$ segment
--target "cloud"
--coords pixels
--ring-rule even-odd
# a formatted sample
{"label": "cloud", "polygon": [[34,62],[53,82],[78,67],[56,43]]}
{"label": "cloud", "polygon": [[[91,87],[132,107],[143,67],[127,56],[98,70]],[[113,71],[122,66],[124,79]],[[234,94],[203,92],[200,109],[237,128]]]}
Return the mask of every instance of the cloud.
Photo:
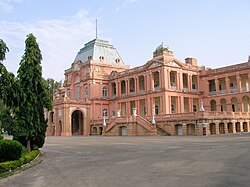
{"label": "cloud", "polygon": [[24,52],[24,42],[26,37],[29,33],[33,33],[37,38],[43,57],[42,65],[43,67],[43,76],[46,78],[51,77],[57,80],[64,79],[64,70],[69,68],[75,57],[80,48],[82,48],[87,41],[94,38],[95,34],[95,20],[88,16],[88,12],[84,10],[81,10],[74,15],[63,19],[42,20],[26,22],[14,22],[0,21],[0,35],[7,44],[10,50],[10,51],[7,55],[7,60],[4,62],[9,70],[16,72],[21,58]]}
{"label": "cloud", "polygon": [[25,2],[28,0],[0,0],[0,11],[7,13],[9,13],[13,11],[14,9],[15,4],[20,4]]}
{"label": "cloud", "polygon": [[124,0],[124,1],[121,5],[116,7],[115,10],[116,14],[117,13],[122,9],[125,8],[129,5],[139,1],[140,0]]}

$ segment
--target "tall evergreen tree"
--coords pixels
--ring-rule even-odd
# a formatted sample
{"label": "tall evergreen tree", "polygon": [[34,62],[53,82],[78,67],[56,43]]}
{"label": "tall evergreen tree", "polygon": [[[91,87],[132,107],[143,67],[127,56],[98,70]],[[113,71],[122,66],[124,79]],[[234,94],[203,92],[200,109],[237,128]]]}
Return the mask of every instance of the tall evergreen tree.
{"label": "tall evergreen tree", "polygon": [[25,42],[25,52],[21,60],[19,70],[18,68],[17,83],[19,90],[18,108],[15,112],[18,127],[16,129],[16,133],[14,134],[14,138],[20,141],[30,150],[34,148],[34,146],[43,147],[47,123],[44,117],[44,108],[51,109],[51,99],[48,87],[47,87],[46,82],[42,77],[42,69],[41,65],[42,57],[40,49],[35,37],[33,34],[29,34]]}

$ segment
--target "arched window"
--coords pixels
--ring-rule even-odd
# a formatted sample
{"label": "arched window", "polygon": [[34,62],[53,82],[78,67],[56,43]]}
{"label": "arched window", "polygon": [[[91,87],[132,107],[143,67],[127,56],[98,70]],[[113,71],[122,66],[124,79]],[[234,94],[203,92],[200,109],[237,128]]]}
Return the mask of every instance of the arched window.
{"label": "arched window", "polygon": [[211,111],[216,111],[216,101],[215,100],[212,100],[210,101]]}
{"label": "arched window", "polygon": [[159,106],[157,105],[155,105],[155,115],[159,115]]}
{"label": "arched window", "polygon": [[103,117],[104,115],[107,119],[108,115],[108,110],[107,109],[103,109]]}
{"label": "arched window", "polygon": [[102,92],[102,94],[103,98],[107,98],[108,96],[108,92],[107,87],[103,87]]}
{"label": "arched window", "polygon": [[80,89],[79,85],[76,89],[76,98],[79,99],[80,99]]}

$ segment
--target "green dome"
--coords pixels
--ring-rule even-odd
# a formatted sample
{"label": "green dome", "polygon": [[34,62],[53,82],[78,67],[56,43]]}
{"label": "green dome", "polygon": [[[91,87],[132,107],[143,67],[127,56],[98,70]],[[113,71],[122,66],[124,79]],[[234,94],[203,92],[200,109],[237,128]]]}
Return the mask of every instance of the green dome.
{"label": "green dome", "polygon": [[169,50],[169,47],[165,45],[163,43],[157,47],[155,51],[157,52],[158,51],[162,51]]}

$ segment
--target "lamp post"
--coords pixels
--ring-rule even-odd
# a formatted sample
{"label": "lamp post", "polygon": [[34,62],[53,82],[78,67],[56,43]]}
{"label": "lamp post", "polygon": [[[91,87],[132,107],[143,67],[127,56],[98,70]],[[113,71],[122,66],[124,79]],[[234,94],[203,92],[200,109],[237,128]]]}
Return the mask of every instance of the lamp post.
{"label": "lamp post", "polygon": [[155,116],[155,107],[153,105],[152,110],[152,124],[153,124],[157,123],[155,121],[154,114]]}
{"label": "lamp post", "polygon": [[106,126],[106,122],[105,117],[106,119],[105,112],[106,111],[103,111],[103,126]]}

